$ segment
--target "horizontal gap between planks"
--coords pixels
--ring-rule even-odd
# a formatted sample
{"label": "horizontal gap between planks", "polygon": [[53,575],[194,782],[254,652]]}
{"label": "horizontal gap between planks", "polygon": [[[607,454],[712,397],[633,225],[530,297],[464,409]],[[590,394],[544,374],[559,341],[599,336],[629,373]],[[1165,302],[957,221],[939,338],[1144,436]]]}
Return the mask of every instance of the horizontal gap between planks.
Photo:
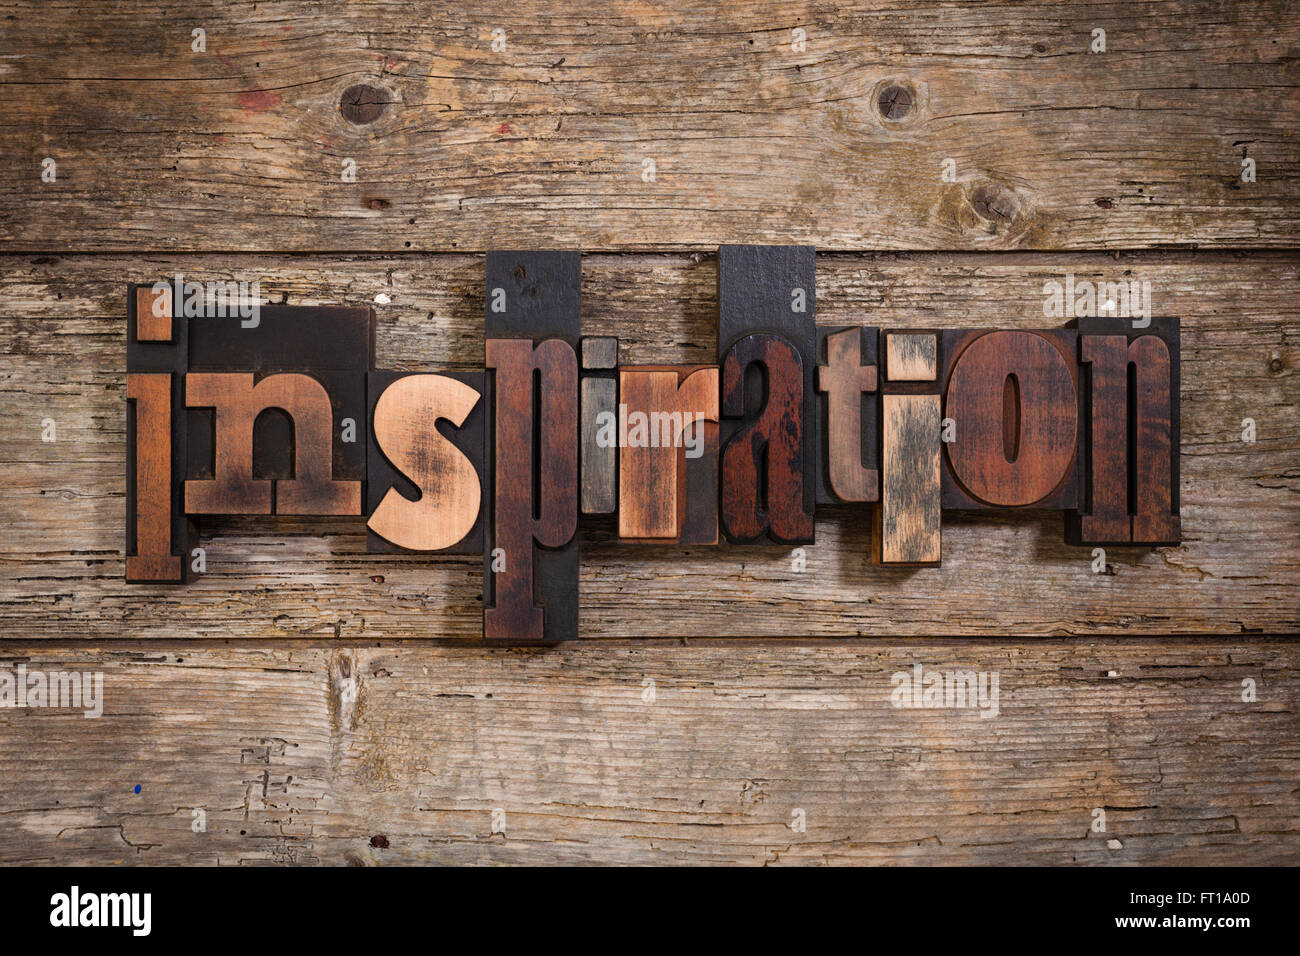
{"label": "horizontal gap between planks", "polygon": [[540,655],[580,649],[641,649],[674,646],[705,649],[850,647],[865,650],[889,650],[923,646],[980,649],[1014,648],[1047,650],[1082,645],[1105,647],[1145,645],[1191,649],[1241,642],[1254,647],[1300,645],[1300,635],[1227,632],[1221,634],[1046,637],[933,636],[902,638],[831,636],[683,638],[586,638],[549,645],[498,645],[470,639],[419,638],[351,641],[346,639],[270,638],[254,641],[213,638],[29,639],[0,639],[0,661],[28,654],[38,657],[51,652],[72,651],[88,653],[101,648],[112,652],[209,651],[220,649],[234,651],[344,650],[417,648],[456,649]]}
{"label": "horizontal gap between planks", "polygon": [[[1167,260],[1190,258],[1210,262],[1239,260],[1244,257],[1256,259],[1288,259],[1300,257],[1300,245],[1280,247],[1205,247],[1183,246],[1127,248],[980,250],[959,249],[907,250],[856,250],[816,247],[817,256],[853,259],[876,259],[923,260],[927,258],[955,258],[1006,262],[1010,264],[1030,262],[1042,259],[1117,258],[1145,258]],[[481,256],[496,249],[519,248],[523,246],[503,246],[490,249],[416,250],[252,250],[228,249],[206,250],[138,250],[0,249],[0,260],[8,258],[51,257],[57,259],[88,258],[180,258],[226,257],[305,259],[313,258],[358,259],[408,259],[412,260]],[[627,249],[579,249],[582,256],[631,257],[716,255],[717,246],[682,246]],[[561,245],[553,248],[574,251]]]}

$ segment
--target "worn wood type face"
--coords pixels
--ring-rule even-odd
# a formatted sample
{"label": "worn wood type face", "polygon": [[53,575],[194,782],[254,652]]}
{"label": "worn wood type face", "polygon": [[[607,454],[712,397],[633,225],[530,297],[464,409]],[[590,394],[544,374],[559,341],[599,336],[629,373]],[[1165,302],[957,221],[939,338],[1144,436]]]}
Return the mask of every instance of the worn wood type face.
{"label": "worn wood type face", "polygon": [[[628,447],[619,449],[618,532],[620,539],[683,544],[715,544],[719,542],[718,521],[718,435],[719,401],[717,366],[675,367],[632,366],[619,369],[619,399],[629,421],[636,415],[644,416],[639,422],[630,422]],[[645,434],[634,443],[632,429],[639,426]]]}
{"label": "worn wood type face", "polygon": [[1078,506],[1079,445],[1081,426],[1077,334],[1074,330],[1004,330],[988,332],[944,332],[943,416],[952,424],[944,443],[943,507],[972,509],[1032,507],[1062,510]]}
{"label": "worn wood type face", "polygon": [[1067,540],[1082,544],[1163,544],[1181,538],[1180,496],[1181,426],[1180,322],[1176,319],[1157,317],[1140,330],[1113,318],[1080,319],[1079,354],[1088,374],[1082,456],[1085,483],[1078,509],[1067,518]]}
{"label": "worn wood type face", "polygon": [[821,360],[817,370],[817,386],[820,396],[817,412],[818,463],[817,505],[873,501],[879,498],[879,412],[877,353],[879,335],[875,328],[819,329],[817,330]]}
{"label": "worn wood type face", "polygon": [[[0,158],[0,423],[0,669],[102,673],[102,713],[0,706],[0,862],[30,864],[714,863],[764,865],[867,863],[1290,864],[1299,862],[1300,694],[1300,144],[1295,75],[1300,9],[1284,0],[1146,5],[858,3],[611,4],[573,10],[475,0],[449,11],[406,0],[338,4],[11,0],[0,14]],[[816,423],[801,463],[815,543],[760,537],[734,546],[618,537],[620,450],[597,448],[586,422],[619,406],[617,366],[717,367],[721,401],[728,348],[750,334],[793,342]],[[481,394],[463,421],[403,468],[458,449],[483,478],[476,525],[449,548],[409,551],[366,527],[365,514],[184,514],[185,482],[216,479],[214,413],[184,404],[189,374],[317,378],[331,397],[331,481],[362,483],[359,502],[423,500],[415,481],[369,458],[378,381],[442,375]],[[911,412],[943,425],[951,374],[997,377],[1010,352],[955,360],[987,334],[1046,334],[1076,369],[1078,467],[1033,502],[1061,466],[1068,390],[1039,344],[1022,348],[1027,372],[1003,375],[1002,404],[956,395],[958,443],[925,442],[938,474],[914,515],[942,506],[941,566],[877,563],[879,503]],[[500,423],[485,342],[495,338],[562,366],[562,483],[575,508],[553,527],[536,524],[532,487],[493,455],[499,424],[536,439],[544,402],[505,401],[532,424]],[[806,327],[774,329],[770,316],[721,342],[718,246],[807,247]],[[493,647],[483,609],[494,601],[489,504],[507,493],[532,583],[517,605],[537,638],[583,637],[546,647]],[[179,273],[197,281],[260,280],[263,328],[311,351],[295,358],[194,318],[151,283]],[[271,408],[254,418],[249,484],[294,480],[296,430]],[[925,707],[920,674],[998,676],[999,698],[965,708]],[[300,308],[374,311],[374,342],[302,333]],[[891,380],[887,333],[934,336],[934,376]],[[1094,311],[1112,292],[1141,288],[1149,327]],[[491,313],[493,289],[516,296],[547,277],[564,295]],[[536,269],[485,252],[519,248],[575,250]],[[1062,397],[1050,420],[1017,414],[1028,386]],[[418,398],[397,392],[385,440],[400,445]],[[388,533],[435,545],[456,531],[414,520]],[[991,491],[1028,454],[1013,505]],[[741,378],[747,408],[767,373],[755,364]],[[748,422],[719,410],[718,446]],[[679,505],[710,475],[688,465]],[[431,495],[466,522],[471,503]]]}
{"label": "worn wood type face", "polygon": [[367,377],[371,445],[367,458],[367,549],[376,552],[407,551],[482,554],[486,519],[483,505],[486,405],[484,372],[427,373],[373,372]]}
{"label": "worn wood type face", "polygon": [[611,418],[616,422],[619,410],[618,341],[617,337],[585,337],[581,340],[580,419],[580,510],[582,514],[611,514],[617,510],[619,449],[616,441],[611,444],[601,430]]}
{"label": "worn wood type face", "polygon": [[731,543],[803,544],[813,542],[816,489],[816,404],[813,378],[816,359],[815,305],[815,253],[811,247],[777,246],[722,246],[718,251],[718,359],[721,377],[720,478],[720,515],[722,529]]}

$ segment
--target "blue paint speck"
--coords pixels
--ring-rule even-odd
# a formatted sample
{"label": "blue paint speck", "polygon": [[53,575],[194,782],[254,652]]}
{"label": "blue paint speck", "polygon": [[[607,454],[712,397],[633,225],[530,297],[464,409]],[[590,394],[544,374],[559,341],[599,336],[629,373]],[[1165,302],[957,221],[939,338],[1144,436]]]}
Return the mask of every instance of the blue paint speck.
{"label": "blue paint speck", "polygon": [[136,784],[134,788],[134,793],[139,794],[141,791],[141,785]]}

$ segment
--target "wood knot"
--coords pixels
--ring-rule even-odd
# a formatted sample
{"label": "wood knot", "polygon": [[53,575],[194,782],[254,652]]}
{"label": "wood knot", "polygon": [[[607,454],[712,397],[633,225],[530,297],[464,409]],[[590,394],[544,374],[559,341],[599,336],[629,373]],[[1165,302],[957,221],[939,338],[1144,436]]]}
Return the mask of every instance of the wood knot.
{"label": "wood knot", "polygon": [[390,844],[389,841],[385,835],[380,834],[378,835],[374,835],[370,840],[370,846],[376,848],[385,849],[389,848]]}
{"label": "wood knot", "polygon": [[875,85],[871,94],[871,103],[872,109],[882,126],[893,129],[909,126],[915,122],[920,114],[923,104],[922,91],[907,78],[894,77],[882,80]]}
{"label": "wood knot", "polygon": [[347,120],[356,125],[365,125],[373,122],[382,116],[388,104],[392,101],[388,93],[381,88],[366,84],[356,84],[345,89],[339,102],[339,112]]}
{"label": "wood knot", "polygon": [[975,242],[1009,246],[1024,242],[1035,228],[1036,218],[1030,200],[1012,188],[989,179],[980,179],[973,182],[950,187],[943,192],[936,214],[942,219],[952,219],[963,234]]}
{"label": "wood knot", "polygon": [[1015,200],[1014,194],[992,183],[982,183],[974,188],[970,197],[971,206],[979,217],[995,225],[1002,224],[1010,224],[1015,218],[1018,211],[1018,204]]}
{"label": "wood knot", "polygon": [[891,84],[879,93],[877,100],[878,110],[885,119],[897,121],[905,118],[912,108],[914,99],[912,92],[903,86],[896,84]]}

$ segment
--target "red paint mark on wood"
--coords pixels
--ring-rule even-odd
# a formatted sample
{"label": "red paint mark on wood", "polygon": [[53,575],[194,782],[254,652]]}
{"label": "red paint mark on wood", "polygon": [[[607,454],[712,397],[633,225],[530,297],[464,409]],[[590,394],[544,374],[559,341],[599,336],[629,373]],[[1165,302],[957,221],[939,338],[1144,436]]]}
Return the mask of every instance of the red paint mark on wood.
{"label": "red paint mark on wood", "polygon": [[238,94],[238,101],[241,108],[252,111],[263,111],[275,108],[282,102],[282,98],[276,93],[262,89],[256,89]]}
{"label": "red paint mark on wood", "polygon": [[508,134],[512,132],[510,125],[507,123],[503,123],[497,128],[496,132],[503,135]]}

